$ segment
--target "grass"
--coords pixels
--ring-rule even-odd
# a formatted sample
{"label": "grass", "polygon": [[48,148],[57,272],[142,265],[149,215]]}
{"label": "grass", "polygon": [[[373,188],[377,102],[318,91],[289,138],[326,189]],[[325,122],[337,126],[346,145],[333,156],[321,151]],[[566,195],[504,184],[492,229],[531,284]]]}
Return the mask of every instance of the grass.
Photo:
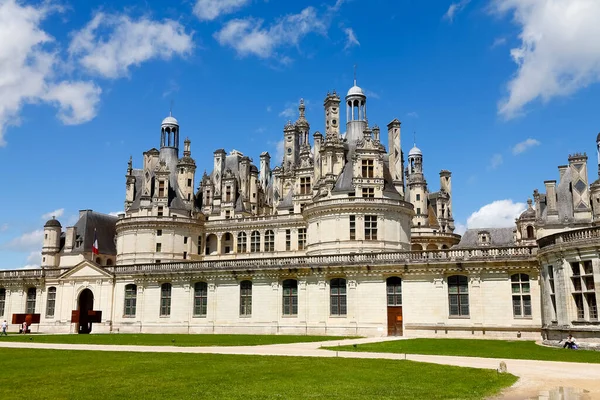
{"label": "grass", "polygon": [[197,354],[108,352],[0,348],[0,368],[4,384],[0,385],[0,398],[10,398],[25,393],[27,398],[44,399],[94,399],[98,398],[183,399],[199,398],[214,399],[397,399],[480,399],[493,395],[516,382],[515,376],[490,370],[445,366],[407,361],[360,359],[255,356]]}
{"label": "grass", "polygon": [[410,339],[367,344],[361,344],[354,346],[324,347],[330,350],[370,352],[399,353],[414,354],[460,356],[493,358],[514,359],[592,363],[600,363],[600,352],[594,351],[576,350],[539,346],[533,341],[472,340],[467,339]]}
{"label": "grass", "polygon": [[224,335],[202,334],[102,334],[80,335],[76,334],[62,335],[17,335],[11,335],[4,337],[0,337],[0,341],[33,342],[42,343],[77,344],[118,345],[168,346],[172,345],[193,347],[200,346],[248,346],[274,344],[279,344],[348,339],[344,337],[320,336],[280,335]]}

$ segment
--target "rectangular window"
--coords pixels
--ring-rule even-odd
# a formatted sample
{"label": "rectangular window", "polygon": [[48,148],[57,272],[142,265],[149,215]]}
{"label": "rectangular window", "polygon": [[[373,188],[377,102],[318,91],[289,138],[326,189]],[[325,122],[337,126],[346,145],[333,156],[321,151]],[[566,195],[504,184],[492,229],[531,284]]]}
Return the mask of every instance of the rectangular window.
{"label": "rectangular window", "polygon": [[293,316],[297,315],[298,311],[298,300],[297,281],[292,279],[288,279],[283,282],[283,302],[282,300],[283,308],[283,315],[288,316]]}
{"label": "rectangular window", "polygon": [[160,229],[159,228],[156,232],[156,236],[162,236],[162,230]]}
{"label": "rectangular window", "polygon": [[365,223],[364,228],[364,236],[365,240],[377,240],[377,216],[371,215],[365,215],[364,219]]}
{"label": "rectangular window", "polygon": [[260,250],[260,233],[257,231],[253,231],[251,235],[250,246],[250,252],[259,252]]}
{"label": "rectangular window", "polygon": [[588,306],[589,314],[589,318],[595,320],[599,319],[598,318],[598,313],[595,293],[586,293],[585,296],[586,301]]}
{"label": "rectangular window", "polygon": [[170,316],[171,306],[171,291],[172,287],[170,283],[165,283],[161,285],[161,295],[160,312],[160,316]]}
{"label": "rectangular window", "polygon": [[226,190],[225,199],[226,202],[231,202],[231,188],[230,186],[226,186]]}
{"label": "rectangular window", "polygon": [[159,216],[163,216],[163,208],[162,206],[158,206],[157,211],[157,215]]}
{"label": "rectangular window", "polygon": [[208,288],[207,283],[203,282],[197,282],[194,286],[194,316],[199,317],[205,317],[207,314],[207,302]]}
{"label": "rectangular window", "polygon": [[46,317],[50,318],[54,317],[55,311],[56,292],[56,288],[55,287],[51,287],[48,289],[47,300]]}
{"label": "rectangular window", "polygon": [[156,251],[157,253],[161,252],[161,243],[156,243]]}
{"label": "rectangular window", "polygon": [[346,279],[337,278],[330,281],[330,299],[331,315],[343,316],[347,314],[347,308],[346,285]]}
{"label": "rectangular window", "polygon": [[583,303],[583,295],[579,293],[580,294],[573,294],[573,298],[576,306],[577,314],[577,320],[581,320],[585,319],[585,313]]}
{"label": "rectangular window", "polygon": [[165,193],[165,184],[163,180],[160,180],[159,183],[159,191],[158,196],[160,197],[164,197]]}
{"label": "rectangular window", "polygon": [[416,194],[416,201],[420,201],[420,194]]}
{"label": "rectangular window", "polygon": [[26,313],[29,314],[34,314],[35,312],[36,298],[36,289],[34,288],[29,288],[27,292],[26,305]]}
{"label": "rectangular window", "polygon": [[467,276],[455,275],[448,278],[449,310],[450,316],[469,316],[469,305],[468,282]]}
{"label": "rectangular window", "polygon": [[124,310],[124,317],[135,317],[136,312],[137,290],[137,286],[133,284],[129,284],[125,286]]}
{"label": "rectangular window", "polygon": [[274,236],[274,231],[270,230],[267,230],[265,234],[265,238],[264,247],[265,245],[264,251],[267,252],[272,252],[275,250],[274,247],[274,241],[275,243]]}
{"label": "rectangular window", "polygon": [[529,275],[525,274],[513,274],[511,277],[511,286],[513,310],[514,317],[532,317],[532,311],[530,291],[530,282]]}
{"label": "rectangular window", "polygon": [[242,281],[240,284],[240,316],[251,316],[252,310],[252,281]]}
{"label": "rectangular window", "polygon": [[183,239],[183,243],[186,244],[188,243],[188,237],[184,237]]}
{"label": "rectangular window", "polygon": [[300,194],[310,194],[311,192],[311,181],[310,177],[301,177],[300,180]]}
{"label": "rectangular window", "polygon": [[365,178],[373,178],[374,176],[374,161],[372,160],[362,160],[362,177]]}
{"label": "rectangular window", "polygon": [[373,198],[375,197],[374,188],[362,188],[362,197],[365,198]]}
{"label": "rectangular window", "polygon": [[[421,214],[421,210],[420,208],[416,208],[416,214],[419,215]],[[482,238],[485,239],[485,237]],[[483,241],[485,241],[484,239]]]}
{"label": "rectangular window", "polygon": [[356,240],[356,219],[355,215],[350,215],[349,218],[349,226],[350,236],[350,240]]}
{"label": "rectangular window", "polygon": [[6,289],[4,288],[0,288],[0,316],[3,316],[5,312],[6,296]]}
{"label": "rectangular window", "polygon": [[183,254],[183,258],[184,260],[187,259],[187,251],[184,251]]}
{"label": "rectangular window", "polygon": [[299,228],[298,231],[298,250],[302,250],[305,249],[306,243],[306,229],[304,228]]}
{"label": "rectangular window", "polygon": [[239,232],[237,238],[237,253],[243,253],[247,252],[247,244],[246,240],[247,236],[245,232]]}
{"label": "rectangular window", "polygon": [[291,249],[291,231],[290,229],[286,229],[286,251],[292,250]]}
{"label": "rectangular window", "polygon": [[202,236],[198,236],[197,239],[198,254],[202,254]]}
{"label": "rectangular window", "polygon": [[192,186],[192,181],[191,179],[187,179],[187,186],[190,187]]}

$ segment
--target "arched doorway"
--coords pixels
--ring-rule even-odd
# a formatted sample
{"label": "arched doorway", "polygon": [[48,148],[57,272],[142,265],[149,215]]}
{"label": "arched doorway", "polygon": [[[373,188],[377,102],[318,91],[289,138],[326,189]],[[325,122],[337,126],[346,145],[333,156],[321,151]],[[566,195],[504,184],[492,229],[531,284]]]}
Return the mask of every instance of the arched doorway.
{"label": "arched doorway", "polygon": [[86,288],[80,293],[78,301],[79,319],[77,331],[80,334],[89,334],[92,329],[92,323],[88,312],[93,310],[93,300],[94,302],[93,294],[91,290]]}

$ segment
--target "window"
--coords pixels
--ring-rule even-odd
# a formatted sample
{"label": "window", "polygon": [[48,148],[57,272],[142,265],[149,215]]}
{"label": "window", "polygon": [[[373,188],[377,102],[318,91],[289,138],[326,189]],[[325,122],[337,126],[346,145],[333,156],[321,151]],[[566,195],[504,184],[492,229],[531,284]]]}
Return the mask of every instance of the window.
{"label": "window", "polygon": [[527,239],[534,239],[535,237],[534,232],[534,228],[531,226],[527,226],[526,230],[527,234]]}
{"label": "window", "polygon": [[421,214],[421,209],[419,208],[416,209],[416,214],[419,215]]}
{"label": "window", "polygon": [[556,310],[556,306],[555,287],[553,269],[553,265],[549,265],[547,268],[549,287],[550,285],[550,296],[552,307],[554,314],[553,320],[556,320],[557,311]]}
{"label": "window", "polygon": [[456,275],[448,277],[449,309],[450,316],[458,316],[469,317],[469,305],[468,284],[468,280],[467,276]]}
{"label": "window", "polygon": [[291,249],[291,231],[290,229],[286,229],[286,251],[292,250]]}
{"label": "window", "polygon": [[598,318],[598,313],[597,306],[596,297],[595,293],[586,293],[585,296],[585,300],[586,300],[589,312],[589,319],[592,319],[597,320]]}
{"label": "window", "polygon": [[298,300],[297,281],[292,279],[287,280],[283,281],[283,303],[283,315],[292,316],[297,315],[298,309]]}
{"label": "window", "polygon": [[163,208],[162,206],[158,206],[157,209],[157,216],[163,216]]}
{"label": "window", "polygon": [[26,313],[29,314],[34,314],[35,312],[36,298],[36,288],[32,287],[27,290],[26,307]]}
{"label": "window", "polygon": [[259,252],[260,250],[260,233],[257,231],[253,231],[251,234],[250,252]]}
{"label": "window", "polygon": [[387,279],[387,306],[402,306],[402,282],[401,278],[397,277],[391,277]]}
{"label": "window", "polygon": [[252,282],[247,280],[240,282],[240,316],[251,316],[252,310]]}
{"label": "window", "polygon": [[420,194],[416,194],[416,201],[420,201]]}
{"label": "window", "polygon": [[265,234],[265,241],[264,245],[265,247],[264,251],[267,252],[272,252],[275,250],[274,247],[274,232],[271,230],[267,230]]}
{"label": "window", "polygon": [[230,186],[226,186],[225,201],[226,202],[231,202],[231,188]]}
{"label": "window", "polygon": [[310,177],[301,177],[300,180],[300,194],[310,194],[311,192],[311,181]]}
{"label": "window", "polygon": [[161,243],[156,243],[156,251],[157,253],[161,252]]}
{"label": "window", "polygon": [[136,313],[137,291],[137,286],[134,284],[129,284],[125,286],[124,309],[124,317],[135,317]]}
{"label": "window", "polygon": [[342,278],[335,278],[330,281],[330,299],[331,315],[347,315],[347,307],[346,284],[346,280]]}
{"label": "window", "polygon": [[525,274],[512,274],[511,279],[512,295],[513,313],[514,317],[531,317],[532,315],[529,275]]}
{"label": "window", "polygon": [[350,240],[355,240],[356,238],[356,219],[355,215],[350,215],[349,218],[349,226],[350,236]]}
{"label": "window", "polygon": [[159,192],[158,196],[160,197],[164,197],[165,193],[165,184],[163,180],[160,180],[159,183]]}
{"label": "window", "polygon": [[161,286],[161,293],[160,312],[160,316],[170,316],[171,306],[171,293],[172,287],[170,283],[163,283]]}
{"label": "window", "polygon": [[46,317],[49,318],[53,318],[55,313],[56,291],[56,287],[52,287],[48,288],[47,296],[47,300]]}
{"label": "window", "polygon": [[237,238],[237,252],[239,253],[243,253],[247,252],[247,236],[245,232],[239,232]]}
{"label": "window", "polygon": [[184,237],[183,239],[183,243],[186,244],[188,243],[188,237]]}
{"label": "window", "polygon": [[192,186],[192,181],[191,179],[187,179],[187,186],[190,187]]}
{"label": "window", "polygon": [[373,178],[374,176],[374,161],[372,160],[362,160],[362,177],[365,178]]}
{"label": "window", "polygon": [[374,198],[375,196],[374,192],[374,188],[362,188],[362,197],[365,198]]}
{"label": "window", "polygon": [[183,258],[184,260],[187,259],[187,251],[184,251],[183,254]]}
{"label": "window", "polygon": [[198,236],[197,239],[198,254],[202,254],[202,236]]}
{"label": "window", "polygon": [[365,240],[377,240],[377,216],[369,215],[365,215],[364,236]]}
{"label": "window", "polygon": [[207,283],[203,282],[197,282],[194,286],[194,310],[193,315],[197,317],[205,317],[207,314],[207,300],[208,288]]}
{"label": "window", "polygon": [[306,243],[306,228],[299,228],[298,231],[298,250],[302,250],[305,249]]}
{"label": "window", "polygon": [[4,315],[5,311],[6,297],[6,289],[4,288],[0,288],[0,316]]}

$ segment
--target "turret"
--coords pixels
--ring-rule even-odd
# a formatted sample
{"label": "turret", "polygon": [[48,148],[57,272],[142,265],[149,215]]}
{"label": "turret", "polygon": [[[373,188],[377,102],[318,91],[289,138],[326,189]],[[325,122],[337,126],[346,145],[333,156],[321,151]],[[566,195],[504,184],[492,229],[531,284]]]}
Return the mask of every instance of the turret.
{"label": "turret", "polygon": [[288,171],[292,169],[296,166],[299,155],[299,139],[296,128],[289,120],[284,127],[284,146],[283,167],[284,171]]}
{"label": "turret", "polygon": [[184,142],[184,149],[183,156],[179,161],[177,167],[177,175],[178,187],[184,200],[188,202],[194,202],[194,186],[196,165],[194,160],[191,157],[191,141],[187,137]]}
{"label": "turret", "polygon": [[408,157],[407,177],[408,183],[407,200],[413,204],[415,213],[415,217],[413,220],[413,225],[418,226],[426,226],[428,221],[427,186],[423,173],[423,159],[421,150],[415,146],[410,151]]}
{"label": "turret", "polygon": [[59,267],[59,258],[61,230],[62,227],[59,221],[52,217],[52,219],[48,220],[44,226],[44,235],[42,251],[42,260],[41,267]]}
{"label": "turret", "polygon": [[269,152],[264,152],[260,154],[260,185],[265,191],[267,187],[271,178],[270,157],[271,159]]}
{"label": "turret", "polygon": [[347,131],[345,139],[349,142],[353,142],[362,139],[363,133],[367,127],[367,118],[366,97],[363,91],[356,83],[356,79],[354,79],[354,86],[350,88],[346,96],[347,116]]}

